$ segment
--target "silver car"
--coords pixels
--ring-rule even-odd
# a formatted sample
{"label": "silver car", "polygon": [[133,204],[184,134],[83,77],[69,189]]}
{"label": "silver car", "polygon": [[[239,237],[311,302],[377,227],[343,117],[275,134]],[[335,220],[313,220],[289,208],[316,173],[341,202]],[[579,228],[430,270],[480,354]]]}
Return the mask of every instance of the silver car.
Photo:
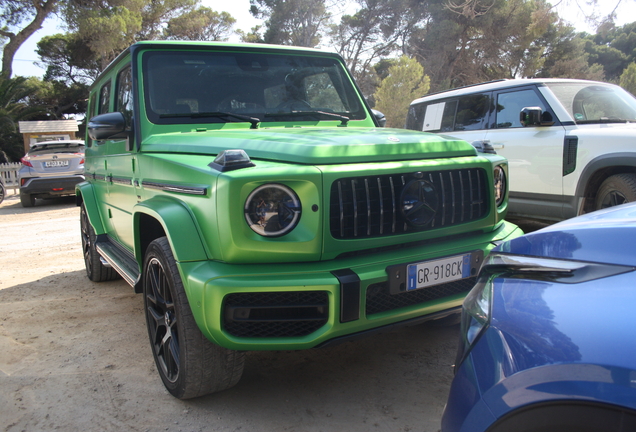
{"label": "silver car", "polygon": [[29,152],[21,159],[22,165],[18,173],[20,188],[20,199],[23,207],[30,207],[34,206],[36,198],[50,198],[75,194],[75,185],[84,181],[84,142],[80,140],[64,140],[62,141],[49,141],[32,144]]}

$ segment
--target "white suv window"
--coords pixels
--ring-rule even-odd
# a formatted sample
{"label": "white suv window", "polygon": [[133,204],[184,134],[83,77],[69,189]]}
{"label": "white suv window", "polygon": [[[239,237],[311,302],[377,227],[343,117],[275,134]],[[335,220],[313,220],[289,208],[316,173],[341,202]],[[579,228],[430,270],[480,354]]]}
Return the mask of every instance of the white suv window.
{"label": "white suv window", "polygon": [[523,126],[520,120],[520,111],[526,107],[540,107],[545,113],[546,109],[541,100],[533,90],[528,89],[519,91],[498,94],[497,99],[496,128],[521,128]]}

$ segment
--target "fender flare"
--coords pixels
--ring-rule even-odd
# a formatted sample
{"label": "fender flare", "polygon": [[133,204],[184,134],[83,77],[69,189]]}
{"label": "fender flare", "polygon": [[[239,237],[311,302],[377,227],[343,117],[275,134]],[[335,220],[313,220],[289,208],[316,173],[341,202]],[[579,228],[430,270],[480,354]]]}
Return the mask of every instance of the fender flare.
{"label": "fender flare", "polygon": [[[594,174],[600,170],[613,168],[616,167],[629,167],[632,169],[626,172],[636,172],[636,152],[625,152],[621,153],[613,153],[599,156],[589,162],[582,171],[577,184],[575,196],[580,197],[586,197],[586,190],[590,181]],[[625,170],[616,170],[616,173],[625,172]]]}
{"label": "fender flare", "polygon": [[88,218],[94,230],[96,235],[106,234],[95,196],[94,186],[90,183],[85,181],[76,185],[76,202],[78,206],[84,204]]}
{"label": "fender flare", "polygon": [[162,227],[172,249],[176,262],[187,262],[208,260],[210,255],[202,239],[202,235],[191,209],[182,201],[168,197],[157,196],[137,204],[133,208],[133,222],[135,229],[134,247],[136,256],[141,265],[143,265],[143,248],[140,222],[143,215],[147,215],[157,220]]}

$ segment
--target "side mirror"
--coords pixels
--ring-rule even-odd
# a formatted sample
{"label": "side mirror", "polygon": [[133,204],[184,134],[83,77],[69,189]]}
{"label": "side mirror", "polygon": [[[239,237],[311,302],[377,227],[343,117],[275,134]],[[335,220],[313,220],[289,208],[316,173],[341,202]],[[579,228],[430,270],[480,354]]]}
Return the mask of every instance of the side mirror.
{"label": "side mirror", "polygon": [[385,127],[386,125],[386,119],[385,115],[381,112],[374,109],[372,109],[372,112],[375,119],[379,126],[380,127]]}
{"label": "side mirror", "polygon": [[542,109],[539,107],[524,107],[520,113],[520,120],[521,124],[525,127],[532,126],[539,126],[543,123],[541,121],[542,113]]}
{"label": "side mirror", "polygon": [[100,114],[90,119],[88,125],[88,135],[92,140],[121,139],[128,138],[129,134],[126,130],[126,120],[124,116],[121,112],[112,112],[110,113]]}

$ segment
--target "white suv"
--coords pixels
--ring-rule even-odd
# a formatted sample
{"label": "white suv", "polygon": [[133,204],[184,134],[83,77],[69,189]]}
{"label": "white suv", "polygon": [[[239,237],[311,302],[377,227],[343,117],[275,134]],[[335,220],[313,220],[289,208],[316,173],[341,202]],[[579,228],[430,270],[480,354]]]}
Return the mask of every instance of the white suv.
{"label": "white suv", "polygon": [[410,129],[446,134],[462,139],[506,157],[510,166],[510,185],[509,215],[548,220],[561,220],[594,210],[636,200],[636,98],[618,86],[600,82],[566,79],[522,79],[494,81],[428,95],[411,102],[406,127]]}

